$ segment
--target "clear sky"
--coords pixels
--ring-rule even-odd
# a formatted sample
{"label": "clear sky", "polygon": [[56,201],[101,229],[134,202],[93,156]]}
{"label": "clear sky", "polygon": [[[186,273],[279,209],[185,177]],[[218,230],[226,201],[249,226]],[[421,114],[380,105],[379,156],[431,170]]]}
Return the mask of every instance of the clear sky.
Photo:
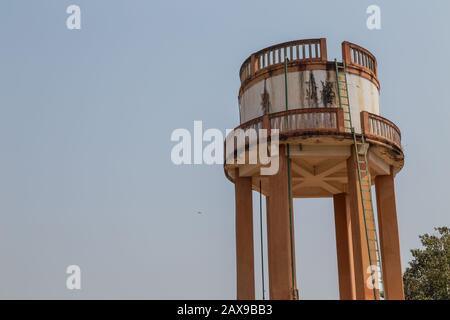
{"label": "clear sky", "polygon": [[[238,70],[244,59],[252,52],[275,43],[302,38],[327,37],[330,59],[340,58],[340,43],[346,39],[368,48],[378,57],[381,86],[381,114],[401,127],[407,164],[396,179],[397,203],[403,265],[410,259],[409,249],[419,246],[418,234],[432,231],[435,226],[450,225],[449,190],[450,103],[448,98],[450,62],[450,1],[402,1],[293,1],[194,1],[43,0],[37,1],[3,0],[0,8],[0,298],[181,298],[234,299],[235,292],[234,186],[225,178],[222,166],[174,166],[170,159],[172,131],[177,128],[192,129],[194,120],[202,120],[206,128],[233,129],[238,123],[237,91],[239,87]],[[300,295],[304,298],[338,298],[332,203],[329,199],[295,201],[296,250]],[[73,263],[82,268],[82,291],[66,290],[66,267]],[[382,30],[371,31],[366,28],[366,9],[371,3],[381,6]],[[81,6],[82,30],[66,29],[66,9],[71,3]],[[260,297],[259,245],[256,241],[257,290]],[[259,237],[259,224],[255,218],[255,237]],[[255,201],[255,217],[259,204]]]}

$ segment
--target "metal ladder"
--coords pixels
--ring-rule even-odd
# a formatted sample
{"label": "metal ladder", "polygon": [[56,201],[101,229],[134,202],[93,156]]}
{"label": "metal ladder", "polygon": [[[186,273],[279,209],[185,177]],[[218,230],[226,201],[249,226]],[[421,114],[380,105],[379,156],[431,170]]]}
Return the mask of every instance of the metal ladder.
{"label": "metal ladder", "polygon": [[[352,123],[347,79],[345,63],[339,63],[335,59],[337,84],[337,88],[339,100],[339,106],[344,110],[344,126],[345,132],[351,133],[353,137],[353,144],[357,165],[359,184],[363,213],[365,231],[366,235],[370,266],[376,266],[376,276],[373,274],[374,270],[372,270],[372,284],[374,288],[374,298],[377,299],[378,297],[376,290],[378,288],[380,293],[379,297],[383,297],[383,288],[381,263],[381,259],[377,235],[377,231],[374,214],[371,190],[371,179],[367,157],[368,145],[363,134],[361,134],[361,139],[358,139]],[[378,284],[374,283],[378,279]]]}

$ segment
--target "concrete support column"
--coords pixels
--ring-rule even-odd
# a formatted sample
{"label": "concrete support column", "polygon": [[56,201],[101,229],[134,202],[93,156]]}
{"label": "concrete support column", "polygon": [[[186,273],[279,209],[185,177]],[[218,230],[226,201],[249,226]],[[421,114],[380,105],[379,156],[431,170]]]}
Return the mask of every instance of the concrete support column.
{"label": "concrete support column", "polygon": [[354,270],[353,251],[352,236],[350,212],[349,202],[347,194],[342,193],[333,196],[334,207],[335,225],[338,271],[340,299],[343,300],[352,300],[356,299],[355,290]]}
{"label": "concrete support column", "polygon": [[239,177],[239,170],[236,168],[235,175],[235,193],[236,215],[236,253],[237,275],[237,300],[255,300],[255,286],[254,263],[253,226],[252,190],[252,181],[251,177]]}
{"label": "concrete support column", "polygon": [[291,242],[291,227],[289,206],[288,183],[288,167],[285,146],[280,144],[279,155],[279,170],[277,174],[269,177],[269,196],[267,200],[267,221],[268,243],[268,252],[270,299],[279,300],[285,300],[294,299],[293,288],[295,281],[295,277],[294,258],[292,254],[293,246]]}
{"label": "concrete support column", "polygon": [[391,175],[377,176],[375,181],[379,229],[380,231],[380,249],[381,253],[384,283],[384,290],[386,299],[393,300],[404,300],[404,294],[401,263],[398,226],[397,218],[395,197],[394,178],[391,171]]}
{"label": "concrete support column", "polygon": [[356,160],[355,150],[352,147],[352,156],[347,160],[348,182],[348,191],[350,210],[352,235],[355,281],[355,292],[357,300],[373,300],[379,296],[375,297],[374,290],[367,285],[370,275],[368,271],[370,264],[368,249],[368,243],[365,229],[364,216],[362,205],[360,188]]}

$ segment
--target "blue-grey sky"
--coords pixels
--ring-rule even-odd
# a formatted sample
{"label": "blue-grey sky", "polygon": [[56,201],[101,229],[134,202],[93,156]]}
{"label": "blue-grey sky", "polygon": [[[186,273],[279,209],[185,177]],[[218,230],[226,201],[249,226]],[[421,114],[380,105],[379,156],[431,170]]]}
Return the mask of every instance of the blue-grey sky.
{"label": "blue-grey sky", "polygon": [[[225,177],[221,166],[174,166],[170,160],[171,132],[177,128],[192,128],[194,120],[203,120],[205,128],[232,128],[238,124],[237,94],[239,86],[238,71],[241,63],[252,52],[272,44],[295,39],[319,37],[328,37],[329,59],[340,58],[340,42],[347,40],[365,46],[378,57],[381,86],[381,114],[401,127],[407,164],[396,179],[397,203],[403,265],[410,259],[409,249],[419,246],[418,234],[432,231],[435,226],[450,225],[450,209],[448,203],[450,115],[449,91],[450,51],[450,3],[446,1],[372,1],[358,0],[336,1],[218,1],[70,0],[11,1],[3,0],[0,8],[0,298],[170,298],[235,299],[234,188]],[[299,294],[305,299],[338,297],[332,199],[295,201],[295,222]],[[66,266],[78,264],[82,270],[82,291],[66,290]],[[371,31],[366,28],[366,7],[375,3],[381,6],[382,30]],[[71,3],[81,6],[82,30],[66,29],[66,9]],[[258,204],[255,198],[255,237],[259,237]],[[259,244],[255,244],[257,275],[259,280]],[[259,297],[260,281],[256,281]]]}

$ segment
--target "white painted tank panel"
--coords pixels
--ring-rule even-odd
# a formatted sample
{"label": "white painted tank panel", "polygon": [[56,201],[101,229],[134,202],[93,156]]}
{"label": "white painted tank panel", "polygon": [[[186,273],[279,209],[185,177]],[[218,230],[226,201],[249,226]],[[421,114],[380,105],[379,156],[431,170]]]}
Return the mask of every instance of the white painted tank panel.
{"label": "white painted tank panel", "polygon": [[[315,70],[310,71],[292,72],[288,73],[288,99],[289,109],[310,108],[335,107],[339,107],[335,71]],[[285,111],[285,83],[284,74],[280,74],[259,82],[253,85],[243,92],[240,100],[241,118],[242,123],[263,115],[264,111],[263,107],[264,87],[266,88],[266,96],[270,113]],[[360,111],[367,111],[375,114],[379,114],[379,92],[376,86],[370,81],[357,75],[347,74],[349,93],[353,124],[355,128],[356,132],[360,132]]]}

